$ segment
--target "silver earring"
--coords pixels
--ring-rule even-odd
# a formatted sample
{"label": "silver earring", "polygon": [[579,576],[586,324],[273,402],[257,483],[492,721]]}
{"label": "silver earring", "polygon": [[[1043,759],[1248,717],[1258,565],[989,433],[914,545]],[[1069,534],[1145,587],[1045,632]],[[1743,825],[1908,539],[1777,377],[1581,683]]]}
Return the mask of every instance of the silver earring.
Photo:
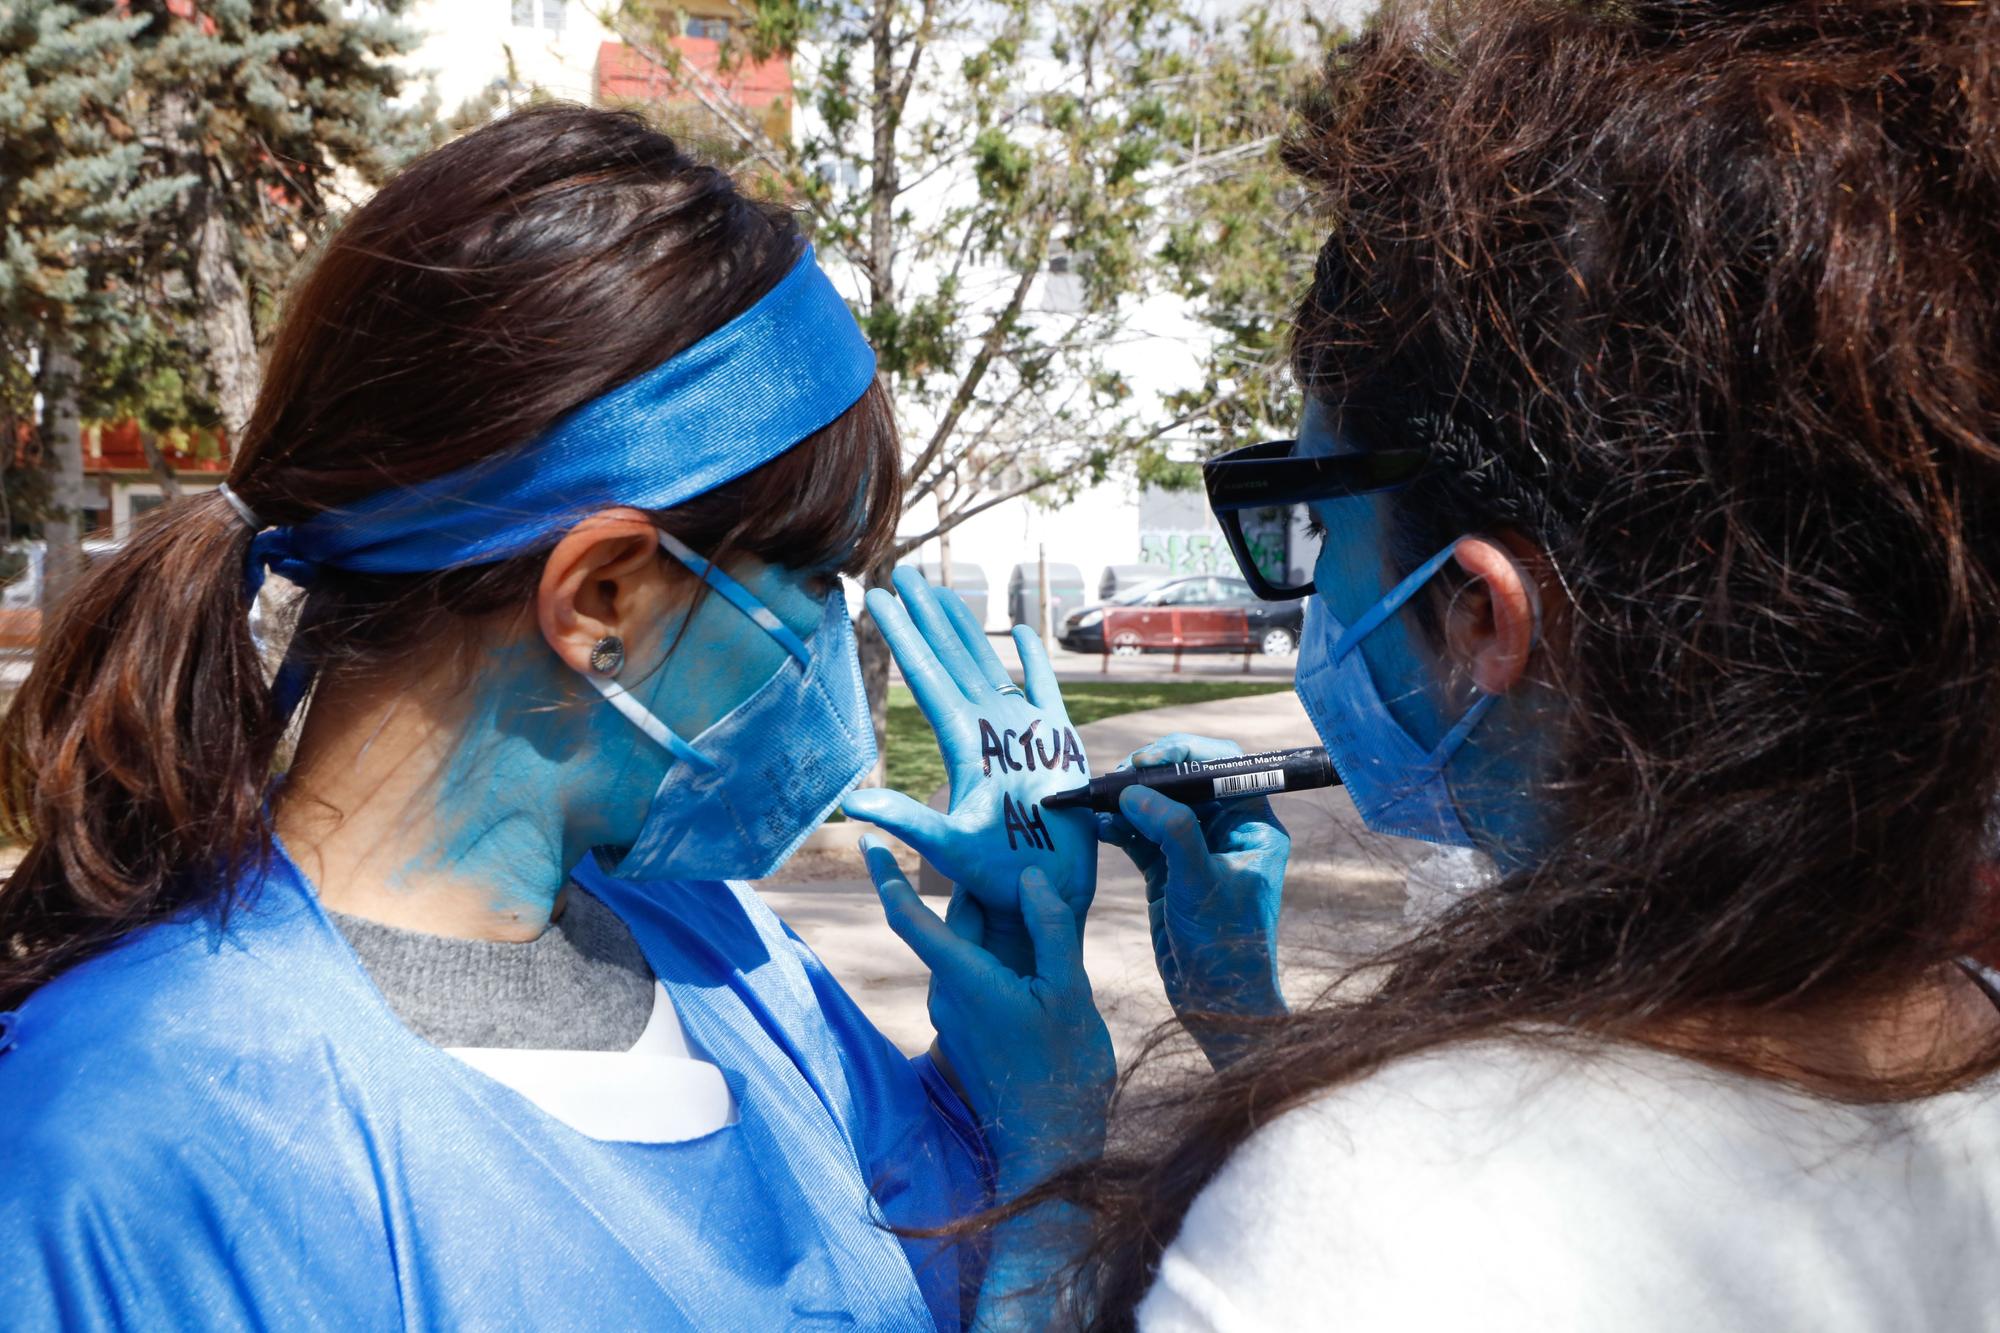
{"label": "silver earring", "polygon": [[622,668],[625,658],[624,645],[617,635],[606,635],[593,646],[590,656],[591,670],[606,676],[615,676]]}

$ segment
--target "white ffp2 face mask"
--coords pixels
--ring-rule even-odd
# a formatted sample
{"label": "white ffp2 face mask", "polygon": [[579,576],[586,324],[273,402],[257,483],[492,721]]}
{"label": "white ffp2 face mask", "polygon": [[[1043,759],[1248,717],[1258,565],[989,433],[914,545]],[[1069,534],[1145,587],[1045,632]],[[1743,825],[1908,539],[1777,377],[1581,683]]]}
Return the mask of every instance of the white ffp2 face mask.
{"label": "white ffp2 face mask", "polygon": [[763,878],[777,869],[875,764],[876,748],[853,632],[841,591],[830,592],[810,642],[802,641],[740,583],[664,532],[661,545],[787,650],[787,661],[752,695],[689,742],[681,738],[614,681],[589,677],[610,703],[675,758],[646,809],[640,829],[612,873],[630,881],[683,881]]}

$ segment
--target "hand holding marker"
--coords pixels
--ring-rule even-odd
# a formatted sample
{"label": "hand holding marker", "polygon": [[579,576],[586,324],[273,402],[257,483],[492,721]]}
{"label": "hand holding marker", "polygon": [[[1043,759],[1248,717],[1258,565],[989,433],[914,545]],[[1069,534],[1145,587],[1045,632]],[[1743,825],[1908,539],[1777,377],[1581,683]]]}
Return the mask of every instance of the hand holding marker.
{"label": "hand holding marker", "polygon": [[1308,762],[1293,789],[1335,781],[1323,751],[1301,750],[1246,757],[1231,741],[1174,733],[1135,751],[1114,778],[1136,774],[1164,779],[1164,787],[1132,781],[1118,794],[1116,811],[1097,814],[1099,841],[1122,848],[1143,876],[1154,953],[1173,1009],[1218,1069],[1245,1050],[1246,1032],[1231,1020],[1274,1016],[1287,1010],[1278,978],[1277,945],[1283,882],[1291,842],[1266,797],[1286,775],[1284,759],[1303,756]]}
{"label": "hand holding marker", "polygon": [[1102,813],[1116,812],[1121,792],[1134,785],[1150,788],[1171,799],[1190,806],[1212,801],[1227,801],[1341,785],[1324,747],[1306,747],[1204,761],[1191,760],[1149,767],[1121,769],[1043,798],[1040,804],[1051,809],[1086,807]]}

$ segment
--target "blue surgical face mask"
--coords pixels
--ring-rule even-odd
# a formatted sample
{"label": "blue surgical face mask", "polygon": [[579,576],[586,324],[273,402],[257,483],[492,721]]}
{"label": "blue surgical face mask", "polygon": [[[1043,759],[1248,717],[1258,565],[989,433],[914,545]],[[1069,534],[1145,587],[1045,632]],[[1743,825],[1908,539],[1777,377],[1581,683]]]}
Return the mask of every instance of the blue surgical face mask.
{"label": "blue surgical face mask", "polygon": [[1452,554],[1456,541],[1418,567],[1349,625],[1343,625],[1320,594],[1307,599],[1294,687],[1366,826],[1375,832],[1464,847],[1474,846],[1460,819],[1447,787],[1445,768],[1498,698],[1482,694],[1434,746],[1426,750],[1397,720],[1377,686],[1359,645],[1433,578]]}
{"label": "blue surgical face mask", "polygon": [[852,626],[839,588],[829,593],[811,641],[803,641],[740,583],[665,533],[661,544],[787,651],[787,660],[756,692],[689,742],[678,736],[617,682],[592,675],[588,678],[618,711],[674,757],[646,810],[641,826],[613,873],[635,881],[677,881],[763,878],[783,863],[876,763],[874,729],[864,694]]}

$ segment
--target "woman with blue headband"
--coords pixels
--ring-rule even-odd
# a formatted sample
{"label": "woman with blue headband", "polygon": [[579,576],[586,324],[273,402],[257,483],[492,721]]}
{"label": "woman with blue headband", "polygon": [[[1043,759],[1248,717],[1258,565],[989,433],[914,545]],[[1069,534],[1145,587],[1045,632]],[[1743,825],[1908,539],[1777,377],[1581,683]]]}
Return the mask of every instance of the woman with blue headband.
{"label": "woman with blue headband", "polygon": [[[1013,903],[955,912],[963,938],[1013,944],[1025,974],[994,975],[949,1045],[958,1066],[900,1056],[742,880],[769,874],[875,761],[875,739],[837,575],[879,561],[898,513],[898,448],[869,347],[786,213],[754,202],[631,117],[553,106],[506,118],[419,160],[347,221],[292,296],[226,488],[150,521],[61,608],[4,728],[4,815],[28,850],[0,893],[0,1316],[9,1328],[126,1326],[957,1327],[980,1279],[976,1256],[922,1235],[1061,1162],[1063,1128],[1093,1125],[1035,1090],[1102,1088],[1110,1054],[1077,963],[1076,905],[1087,903],[1088,873],[1029,876]],[[246,617],[269,572],[305,589],[281,665],[262,661]]]}

